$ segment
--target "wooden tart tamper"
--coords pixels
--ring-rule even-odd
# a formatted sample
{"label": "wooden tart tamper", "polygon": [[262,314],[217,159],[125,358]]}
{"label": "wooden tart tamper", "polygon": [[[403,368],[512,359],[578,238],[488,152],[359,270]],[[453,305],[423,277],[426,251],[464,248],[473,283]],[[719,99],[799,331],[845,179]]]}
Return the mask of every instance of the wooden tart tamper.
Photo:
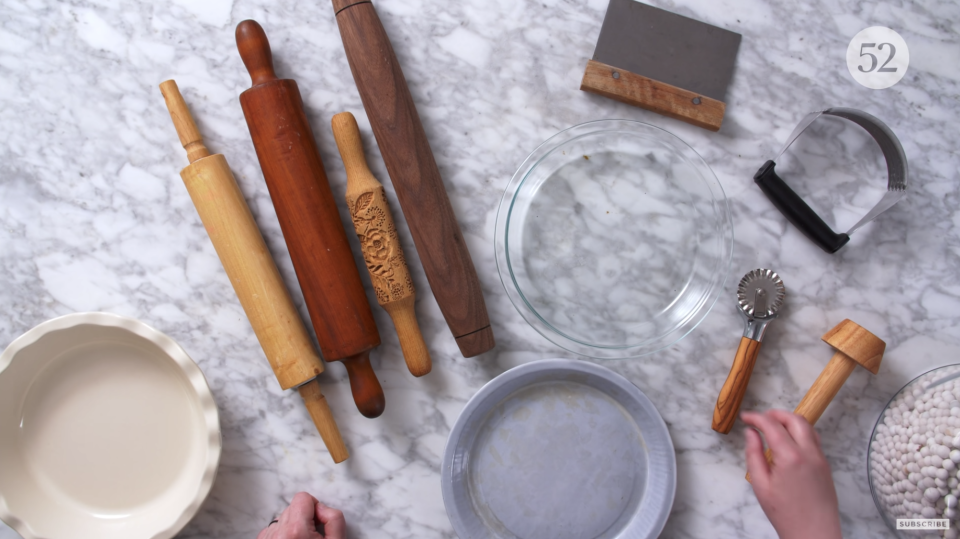
{"label": "wooden tart tamper", "polygon": [[[885,348],[885,342],[849,319],[846,319],[822,336],[822,340],[837,350],[829,362],[795,409],[793,413],[803,416],[810,424],[814,425],[848,378],[858,365],[877,375]],[[769,448],[764,452],[768,462],[773,464],[772,452]],[[749,472],[745,479],[750,480]]]}
{"label": "wooden tart tamper", "polygon": [[373,4],[368,0],[332,0],[346,55],[364,107],[419,255],[424,271],[439,307],[463,356],[472,357],[494,348],[495,341],[476,271],[398,60]]}
{"label": "wooden tart tamper", "polygon": [[241,94],[240,102],[304,297],[323,357],[328,361],[342,361],[347,369],[354,399],[360,412],[367,417],[378,417],[383,411],[385,402],[382,388],[370,364],[369,354],[381,341],[316,144],[305,114],[299,89],[294,80],[278,79],[274,72],[270,47],[262,27],[255,21],[247,20],[240,23],[235,32],[240,55],[252,79],[252,87]]}
{"label": "wooden tart tamper", "polygon": [[292,301],[246,202],[223,154],[209,154],[175,82],[169,80],[159,85],[168,109],[190,163],[180,174],[245,312],[282,389],[297,388],[334,462],[339,463],[349,456],[336,423],[316,378],[324,369],[324,365],[314,349],[308,333]]}
{"label": "wooden tart tamper", "polygon": [[360,242],[362,251],[379,304],[387,311],[395,325],[404,357],[410,372],[417,377],[427,374],[431,369],[431,359],[416,318],[414,285],[400,245],[398,233],[386,197],[384,187],[374,176],[367,165],[356,120],[350,112],[344,112],[334,116],[332,120],[332,130],[347,173],[346,202]]}

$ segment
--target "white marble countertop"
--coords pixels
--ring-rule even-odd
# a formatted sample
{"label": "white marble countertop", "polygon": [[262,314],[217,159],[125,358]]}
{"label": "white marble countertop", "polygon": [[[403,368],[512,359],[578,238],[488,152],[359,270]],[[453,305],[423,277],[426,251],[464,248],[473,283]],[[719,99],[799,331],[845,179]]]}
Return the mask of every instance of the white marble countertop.
{"label": "white marble countertop", "polygon": [[[745,0],[655,0],[654,4],[743,34],[723,129],[715,134],[578,90],[585,63],[593,54],[607,0],[379,0],[375,3],[404,70],[480,276],[498,345],[480,358],[461,358],[428,287],[405,225],[399,227],[419,292],[417,310],[434,362],[434,372],[420,380],[408,375],[388,316],[373,305],[383,342],[372,358],[386,393],[387,411],[377,420],[364,419],[352,404],[343,366],[331,363],[321,380],[353,457],[333,466],[296,393],[281,392],[177,173],[187,163],[156,85],[175,77],[212,151],[225,154],[305,315],[296,281],[237,98],[250,82],[235,49],[234,28],[244,18],[258,19],[270,37],[279,76],[298,80],[334,192],[342,194],[346,177],[328,125],[333,114],[347,109],[358,116],[371,164],[398,208],[350,73],[329,2],[246,0],[139,2],[127,0],[2,0],[0,7],[0,256],[4,286],[0,287],[0,342],[4,345],[43,320],[72,312],[104,310],[140,319],[177,339],[204,371],[221,411],[224,449],[219,474],[208,501],[179,538],[251,538],[297,491],[306,490],[346,512],[352,538],[454,537],[440,494],[440,461],[447,435],[467,399],[490,379],[514,366],[545,357],[571,357],[528,327],[505,296],[493,258],[493,233],[497,206],[506,183],[529,152],[562,128],[594,119],[623,118],[644,121],[673,132],[700,152],[717,174],[731,203],[737,243],[722,299],[697,330],[677,345],[642,359],[603,362],[649,395],[670,427],[678,457],[678,492],[663,537],[774,537],[744,477],[742,425],[726,438],[710,430],[711,411],[743,329],[733,299],[738,278],[753,267],[772,267],[783,276],[790,294],[782,315],[768,332],[743,406],[793,408],[831,356],[819,336],[847,316],[887,340],[887,352],[878,376],[855,372],[817,425],[838,486],[845,537],[889,536],[870,496],[866,474],[867,437],[888,398],[913,376],[960,357],[960,196],[958,140],[960,120],[960,6],[951,0],[904,2]],[[908,198],[862,230],[837,255],[826,255],[787,224],[752,182],[753,172],[776,151],[804,113],[828,106],[858,107],[884,120],[902,140],[912,172]],[[850,154],[851,170],[824,166],[825,144],[799,143],[795,152],[810,154],[809,182],[796,181],[819,208],[836,208],[832,222],[843,229],[883,191],[881,159],[863,133],[843,131],[845,145],[826,149]],[[859,30],[874,25],[893,27],[910,45],[910,70],[898,86],[869,91],[850,78],[844,59],[848,42]],[[17,537],[0,523],[0,539]]]}

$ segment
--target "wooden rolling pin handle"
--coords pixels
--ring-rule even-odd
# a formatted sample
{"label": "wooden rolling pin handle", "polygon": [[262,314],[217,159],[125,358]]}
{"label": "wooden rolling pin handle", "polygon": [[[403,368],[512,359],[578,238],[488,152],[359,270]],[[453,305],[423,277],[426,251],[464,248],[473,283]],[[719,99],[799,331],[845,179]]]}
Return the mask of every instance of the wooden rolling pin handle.
{"label": "wooden rolling pin handle", "polygon": [[168,80],[160,84],[160,89],[181,143],[187,154],[188,160],[192,163],[202,158],[210,156],[210,152],[205,146],[201,135],[192,116],[189,111],[176,83],[174,80]]}
{"label": "wooden rolling pin handle", "polygon": [[336,423],[333,419],[332,413],[326,400],[321,391],[319,381],[315,379],[300,386],[298,390],[317,429],[334,462],[339,463],[349,458],[349,453],[344,443]]}
{"label": "wooden rolling pin handle", "polygon": [[244,20],[236,27],[236,40],[240,56],[251,77],[253,86],[279,79],[275,73],[272,61],[272,54],[268,39],[260,24],[252,20]]}
{"label": "wooden rolling pin handle", "polygon": [[[353,114],[349,112],[342,112],[333,116],[331,124],[337,145],[348,177],[366,178],[366,174],[372,175],[367,164],[364,153],[358,125]],[[374,179],[376,186],[383,186]]]}
{"label": "wooden rolling pin handle", "polygon": [[369,418],[379,417],[383,413],[385,406],[385,399],[382,388],[369,360],[369,350],[341,360],[347,369],[353,398],[361,414]]}
{"label": "wooden rolling pin handle", "polygon": [[723,434],[728,434],[734,425],[753,371],[760,348],[760,342],[746,337],[742,337],[730,372],[721,390],[717,400],[713,416],[712,429]]}
{"label": "wooden rolling pin handle", "polygon": [[431,358],[417,321],[415,311],[415,296],[411,296],[382,305],[390,316],[395,326],[399,339],[403,355],[409,370],[414,376],[419,377],[429,373],[432,368]]}

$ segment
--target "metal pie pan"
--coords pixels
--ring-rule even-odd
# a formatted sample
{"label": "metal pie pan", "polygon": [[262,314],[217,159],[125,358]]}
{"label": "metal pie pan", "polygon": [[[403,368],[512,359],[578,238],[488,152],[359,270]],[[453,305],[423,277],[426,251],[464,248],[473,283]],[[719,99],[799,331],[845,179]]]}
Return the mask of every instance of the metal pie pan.
{"label": "metal pie pan", "polygon": [[650,400],[633,383],[604,367],[589,362],[550,358],[511,369],[488,383],[468,402],[448,437],[441,470],[441,483],[445,508],[460,539],[647,539],[659,536],[671,510],[676,488],[676,458],[667,426]]}

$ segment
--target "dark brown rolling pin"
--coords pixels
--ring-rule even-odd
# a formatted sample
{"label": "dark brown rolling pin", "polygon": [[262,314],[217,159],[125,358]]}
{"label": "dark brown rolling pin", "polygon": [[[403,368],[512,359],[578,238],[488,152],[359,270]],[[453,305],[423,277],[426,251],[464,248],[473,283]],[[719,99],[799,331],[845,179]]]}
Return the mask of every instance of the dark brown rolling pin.
{"label": "dark brown rolling pin", "polygon": [[347,58],[364,106],[429,282],[440,309],[464,357],[472,357],[492,349],[495,343],[478,277],[401,69],[387,35],[372,4],[366,0],[332,0]]}
{"label": "dark brown rolling pin", "polygon": [[314,349],[307,331],[293,303],[242,194],[223,155],[209,153],[175,82],[169,79],[159,86],[181,142],[191,163],[181,171],[181,176],[228,276],[282,389],[297,387],[320,434],[334,461],[339,463],[349,456],[329,407],[315,379],[325,368]]}
{"label": "dark brown rolling pin", "polygon": [[263,29],[254,20],[240,22],[236,30],[236,40],[241,57],[252,78],[252,87],[241,94],[240,101],[256,151],[306,303],[324,359],[343,362],[347,369],[354,399],[360,412],[367,417],[378,417],[383,411],[385,402],[382,389],[369,361],[369,354],[381,341],[313,136],[305,114],[297,84],[294,80],[279,80],[273,70],[271,50]]}

